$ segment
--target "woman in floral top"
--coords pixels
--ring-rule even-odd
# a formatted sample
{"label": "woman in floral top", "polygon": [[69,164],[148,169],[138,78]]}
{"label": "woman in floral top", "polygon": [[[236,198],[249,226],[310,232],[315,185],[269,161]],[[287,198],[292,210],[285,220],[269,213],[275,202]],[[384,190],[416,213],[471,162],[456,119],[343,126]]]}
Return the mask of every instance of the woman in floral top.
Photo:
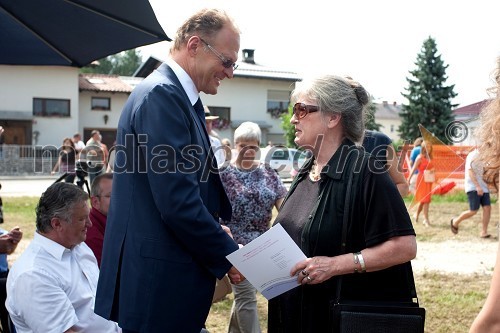
{"label": "woman in floral top", "polygon": [[[260,163],[256,157],[261,139],[261,130],[257,124],[250,122],[243,122],[235,131],[234,137],[235,147],[238,155],[235,161],[219,173],[232,206],[232,216],[231,221],[223,221],[231,230],[235,241],[240,244],[245,245],[268,230],[272,216],[273,207],[279,208],[286,193],[286,189],[278,175],[269,165]],[[228,332],[261,332],[258,318],[256,289],[246,280],[237,285],[233,285],[234,300]]]}

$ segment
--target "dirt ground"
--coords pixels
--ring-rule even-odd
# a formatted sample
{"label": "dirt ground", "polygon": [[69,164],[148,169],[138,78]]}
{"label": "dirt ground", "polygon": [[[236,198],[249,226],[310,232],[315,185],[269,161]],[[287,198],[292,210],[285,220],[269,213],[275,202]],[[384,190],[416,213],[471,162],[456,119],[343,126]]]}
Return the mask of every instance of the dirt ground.
{"label": "dirt ground", "polygon": [[491,274],[495,263],[498,244],[497,239],[489,240],[478,239],[478,241],[462,241],[450,239],[442,242],[418,242],[417,247],[417,257],[412,261],[412,265],[415,272],[436,271],[447,273],[472,274],[472,273],[485,274]]}

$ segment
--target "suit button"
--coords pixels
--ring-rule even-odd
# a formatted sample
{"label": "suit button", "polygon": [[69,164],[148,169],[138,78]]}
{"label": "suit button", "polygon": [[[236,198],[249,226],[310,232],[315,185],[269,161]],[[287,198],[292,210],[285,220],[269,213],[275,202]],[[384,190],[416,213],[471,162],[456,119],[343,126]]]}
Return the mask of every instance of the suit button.
{"label": "suit button", "polygon": [[219,218],[219,213],[218,212],[214,212],[213,215],[215,218]]}

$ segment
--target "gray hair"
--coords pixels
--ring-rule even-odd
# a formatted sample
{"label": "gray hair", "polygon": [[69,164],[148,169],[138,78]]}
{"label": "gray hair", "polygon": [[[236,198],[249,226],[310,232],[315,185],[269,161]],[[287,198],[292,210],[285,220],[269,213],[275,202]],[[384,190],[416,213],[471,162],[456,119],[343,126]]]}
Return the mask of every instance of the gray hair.
{"label": "gray hair", "polygon": [[365,111],[369,101],[369,96],[364,87],[350,77],[344,78],[339,76],[329,75],[319,76],[319,77],[304,81],[293,90],[291,97],[292,103],[295,104],[299,97],[305,97],[316,101],[321,113],[325,114],[332,113],[338,113],[341,117],[341,122],[344,132],[344,136],[354,142],[359,142],[364,135]]}
{"label": "gray hair", "polygon": [[259,125],[253,122],[244,122],[235,130],[234,137],[234,142],[246,141],[250,141],[254,140],[258,142],[260,146],[261,138],[261,131]]}
{"label": "gray hair", "polygon": [[45,233],[52,230],[51,222],[52,218],[56,217],[68,222],[70,222],[73,212],[74,205],[87,201],[89,198],[87,193],[77,186],[73,184],[62,182],[51,184],[41,196],[36,209],[36,227],[38,232]]}
{"label": "gray hair", "polygon": [[239,32],[239,30],[236,26],[233,19],[225,12],[217,9],[202,9],[187,19],[177,31],[173,46],[173,50],[179,50],[183,44],[185,44],[192,36],[199,35],[210,39],[212,37],[223,28],[226,24],[230,24],[234,29]]}

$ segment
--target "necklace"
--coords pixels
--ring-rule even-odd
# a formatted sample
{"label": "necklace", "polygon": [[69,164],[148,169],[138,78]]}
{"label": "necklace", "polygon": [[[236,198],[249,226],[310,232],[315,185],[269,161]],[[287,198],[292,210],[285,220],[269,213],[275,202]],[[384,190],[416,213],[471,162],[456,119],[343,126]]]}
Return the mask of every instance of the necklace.
{"label": "necklace", "polygon": [[317,182],[315,181],[319,181],[321,178],[321,173],[317,164],[316,160],[315,160],[310,170],[309,175],[311,180]]}

